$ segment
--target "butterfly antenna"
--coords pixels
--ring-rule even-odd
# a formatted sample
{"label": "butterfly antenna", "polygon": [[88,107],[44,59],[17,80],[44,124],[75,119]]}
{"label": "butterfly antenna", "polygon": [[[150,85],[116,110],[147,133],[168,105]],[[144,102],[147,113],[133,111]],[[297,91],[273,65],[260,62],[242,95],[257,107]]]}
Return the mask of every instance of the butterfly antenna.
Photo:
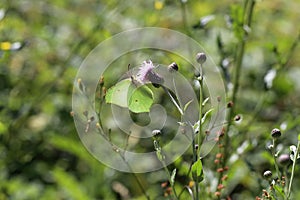
{"label": "butterfly antenna", "polygon": [[130,62],[128,65],[128,72],[130,68]]}

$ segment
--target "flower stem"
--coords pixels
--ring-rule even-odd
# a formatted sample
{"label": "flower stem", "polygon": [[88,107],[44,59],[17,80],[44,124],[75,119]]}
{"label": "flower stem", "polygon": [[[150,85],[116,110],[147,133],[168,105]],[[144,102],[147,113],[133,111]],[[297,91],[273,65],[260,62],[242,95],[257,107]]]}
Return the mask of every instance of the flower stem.
{"label": "flower stem", "polygon": [[161,161],[163,165],[165,171],[168,177],[169,183],[171,184],[171,185],[172,190],[173,194],[175,200],[178,200],[178,197],[175,189],[175,185],[174,187],[175,184],[172,184],[170,183],[172,183],[171,176],[171,175],[164,161]]}
{"label": "flower stem", "polygon": [[272,154],[274,160],[274,164],[276,171],[277,177],[278,175],[279,180],[281,180],[280,172],[278,166],[276,162],[276,148],[275,144],[276,146],[275,139],[273,139],[273,143]]}
{"label": "flower stem", "polygon": [[[203,71],[203,66],[204,65],[200,64],[200,74],[201,72],[199,79],[199,85],[200,83],[199,90],[199,128],[198,133],[194,133],[197,134],[198,134],[197,139],[198,149],[193,151],[194,154],[195,152],[194,158],[194,162],[196,162],[200,156],[200,148],[202,141],[203,143],[202,125],[203,106],[203,78],[204,80]],[[200,199],[199,198],[199,188],[198,177],[197,175],[195,186],[195,192],[196,200]],[[195,138],[193,141],[193,144],[195,144]],[[193,145],[193,149],[195,149],[195,145]]]}
{"label": "flower stem", "polygon": [[288,189],[287,198],[288,199],[289,199],[291,192],[292,184],[294,176],[295,168],[297,160],[297,158],[299,154],[300,144],[300,140],[298,140],[296,151],[296,154],[294,156],[292,169],[291,176]]}
{"label": "flower stem", "polygon": [[[200,146],[200,145],[203,140],[202,130],[202,126],[201,121],[202,123],[203,107],[203,80],[204,78],[203,73],[202,64],[200,65],[201,69],[201,74],[199,80],[200,87],[199,88],[199,126],[198,139],[197,137],[198,141],[197,142],[199,146]],[[200,149],[199,147],[198,149]],[[198,155],[198,152],[197,153]]]}
{"label": "flower stem", "polygon": [[272,151],[272,156],[274,160],[274,164],[279,181],[280,179],[281,181],[281,177],[280,173],[276,160],[276,146],[275,139],[273,139],[273,143],[272,146],[273,144]]}

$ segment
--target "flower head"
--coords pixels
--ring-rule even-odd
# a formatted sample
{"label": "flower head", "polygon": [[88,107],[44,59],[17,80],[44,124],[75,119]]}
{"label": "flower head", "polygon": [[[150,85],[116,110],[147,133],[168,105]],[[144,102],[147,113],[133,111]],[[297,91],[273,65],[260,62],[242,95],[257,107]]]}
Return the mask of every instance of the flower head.
{"label": "flower head", "polygon": [[264,172],[263,175],[265,178],[270,179],[268,178],[272,177],[272,172],[269,170],[268,170]]}
{"label": "flower head", "polygon": [[205,53],[199,53],[196,55],[196,59],[199,64],[203,64],[206,60],[207,58]]}
{"label": "flower head", "polygon": [[271,136],[275,139],[280,137],[281,135],[281,131],[279,129],[275,128],[271,131]]}
{"label": "flower head", "polygon": [[138,73],[137,74],[137,79],[140,83],[144,84],[148,82],[150,82],[155,85],[162,84],[164,80],[163,79],[163,78],[154,71],[155,68],[151,60],[147,61],[144,61],[139,69]]}
{"label": "flower head", "polygon": [[291,161],[290,156],[289,154],[283,154],[279,156],[277,160],[280,165],[284,166],[288,165]]}

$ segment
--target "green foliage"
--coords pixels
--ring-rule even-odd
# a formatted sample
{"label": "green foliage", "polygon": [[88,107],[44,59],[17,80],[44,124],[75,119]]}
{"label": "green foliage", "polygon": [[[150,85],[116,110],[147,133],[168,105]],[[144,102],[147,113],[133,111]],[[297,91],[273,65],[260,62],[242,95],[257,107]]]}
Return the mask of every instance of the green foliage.
{"label": "green foliage", "polygon": [[[159,0],[147,1],[119,1],[115,0],[89,1],[78,0],[74,1],[32,1],[2,0],[0,6],[0,199],[43,199],[146,199],[145,195],[139,184],[143,186],[150,199],[160,199],[175,198],[175,190],[179,199],[191,199],[195,196],[197,183],[200,197],[207,199],[253,199],[257,196],[263,197],[263,189],[274,199],[286,198],[299,200],[300,194],[296,187],[300,184],[298,160],[294,158],[299,152],[300,92],[299,69],[300,57],[296,55],[299,50],[299,1],[291,0],[256,1],[251,23],[246,23],[250,0],[238,1],[198,1],[194,0],[182,1]],[[200,43],[220,68],[228,94],[226,104],[230,101],[233,92],[231,88],[237,74],[239,86],[236,95],[232,117],[228,118],[224,128],[225,135],[218,138],[218,142],[207,156],[193,161],[193,147],[164,170],[138,175],[139,182],[130,174],[118,172],[100,163],[85,149],[77,135],[71,112],[71,96],[75,76],[79,67],[91,50],[99,43],[124,30],[149,26],[165,27],[185,33]],[[120,66],[127,66],[129,63],[112,63],[105,77],[106,102],[127,107],[133,112],[141,114],[149,112],[152,104],[157,103],[163,106],[173,118],[181,119],[172,103],[160,88],[151,91],[152,87],[144,86],[137,88],[129,78],[115,85],[117,75],[125,72]],[[173,129],[168,127],[163,130],[167,133],[160,136],[161,143],[149,143],[134,137],[123,137],[120,131],[112,130],[110,137],[124,144],[123,139],[128,138],[128,149],[136,147],[137,151],[144,152],[156,149],[159,160],[164,161],[164,155],[161,149],[173,135]],[[194,79],[194,70],[190,65],[176,56],[153,50],[139,53],[134,52],[130,55],[142,60],[148,59],[166,64],[176,61],[179,67],[179,72],[192,83]],[[277,157],[266,148],[272,144],[270,132],[275,127],[281,128],[283,134],[276,142],[278,156],[284,153],[291,155],[291,164],[284,166],[277,165]],[[200,122],[209,120],[210,116],[218,108],[210,108],[211,98],[203,101],[204,110],[201,119],[195,125],[194,130],[199,130]],[[276,70],[276,75],[272,81],[272,86],[267,87],[264,79],[269,70]],[[110,125],[112,120],[104,102],[104,108],[99,115],[103,117],[104,123]],[[263,177],[264,170],[272,171],[271,181],[281,179],[269,191],[271,182]],[[194,102],[190,101],[183,105],[183,112],[190,109]],[[284,186],[282,177],[277,178],[276,165],[279,173],[287,178]],[[199,24],[207,16],[214,16],[205,24]],[[240,121],[234,121],[235,114],[243,117]],[[209,95],[204,85],[204,100]],[[169,185],[164,188],[160,185],[167,181]],[[121,100],[122,96],[130,97],[125,101]],[[236,71],[240,58],[240,71]],[[206,131],[203,126],[200,135]]]}
{"label": "green foliage", "polygon": [[200,183],[199,182],[203,181],[203,168],[201,159],[199,159],[194,163],[193,164],[191,170],[193,179],[196,183]]}
{"label": "green foliage", "polygon": [[54,178],[57,182],[59,189],[65,191],[70,198],[72,199],[81,200],[86,200],[92,198],[88,196],[88,194],[77,184],[77,180],[74,177],[63,170],[58,168],[57,168],[53,170],[53,174]]}

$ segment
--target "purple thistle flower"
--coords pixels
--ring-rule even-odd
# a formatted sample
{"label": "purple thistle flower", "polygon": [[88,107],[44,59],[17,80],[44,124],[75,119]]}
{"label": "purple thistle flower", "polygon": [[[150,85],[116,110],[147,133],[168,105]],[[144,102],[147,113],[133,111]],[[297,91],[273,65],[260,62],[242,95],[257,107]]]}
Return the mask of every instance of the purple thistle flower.
{"label": "purple thistle flower", "polygon": [[163,78],[154,71],[155,68],[151,60],[147,61],[144,61],[139,69],[138,73],[137,74],[137,79],[140,83],[144,84],[148,82],[150,82],[156,86],[159,84],[163,83]]}

